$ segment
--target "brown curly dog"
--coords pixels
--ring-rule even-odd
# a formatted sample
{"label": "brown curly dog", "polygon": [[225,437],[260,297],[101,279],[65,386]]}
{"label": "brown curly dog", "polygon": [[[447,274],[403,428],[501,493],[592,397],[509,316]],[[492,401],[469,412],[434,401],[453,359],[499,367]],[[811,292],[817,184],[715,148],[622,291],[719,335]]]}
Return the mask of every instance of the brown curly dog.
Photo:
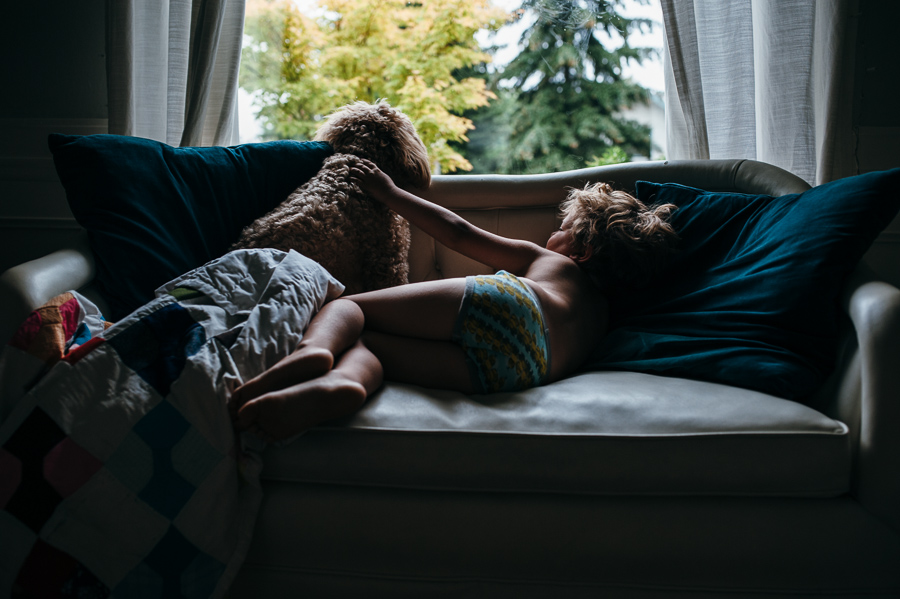
{"label": "brown curly dog", "polygon": [[409,185],[422,189],[430,185],[430,165],[425,147],[407,116],[382,101],[375,104],[359,102],[343,107],[330,116],[316,134],[315,140],[329,142],[336,153],[326,159],[317,175],[290,194],[288,198],[271,212],[246,227],[232,248],[260,248],[293,249],[318,262],[347,287],[346,295],[408,283],[409,226],[407,221],[377,201],[367,197],[349,177],[349,168],[359,156],[374,162],[400,185]]}

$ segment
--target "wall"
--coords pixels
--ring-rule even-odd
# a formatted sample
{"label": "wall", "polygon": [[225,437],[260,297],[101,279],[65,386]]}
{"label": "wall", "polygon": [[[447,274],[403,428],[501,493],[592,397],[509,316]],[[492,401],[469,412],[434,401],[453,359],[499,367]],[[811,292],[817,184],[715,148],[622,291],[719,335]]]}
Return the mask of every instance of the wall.
{"label": "wall", "polygon": [[105,133],[107,128],[105,45],[105,0],[53,0],[49,2],[4,2],[4,31],[0,39],[0,78],[5,90],[0,96],[0,272],[13,265],[45,254],[69,243],[78,233],[78,227],[67,208],[64,191],[58,181],[46,141],[49,132],[80,134]]}
{"label": "wall", "polygon": [[[857,145],[856,152],[858,168],[861,173],[900,167],[900,50],[896,38],[896,25],[900,20],[900,2],[877,0],[860,0],[859,9],[855,63],[856,67],[853,112],[854,127],[857,132]],[[900,217],[883,232],[865,259],[883,278],[900,288]]]}
{"label": "wall", "polygon": [[[3,59],[0,74],[6,93],[0,95],[0,272],[10,266],[44,254],[69,243],[79,231],[66,206],[64,193],[58,182],[46,143],[46,135],[52,131],[76,134],[104,133],[107,129],[105,49],[105,0],[52,0],[48,2],[9,2],[4,11],[6,25],[0,44]],[[861,173],[900,166],[900,66],[900,48],[896,43],[895,23],[900,22],[900,3],[880,0],[859,0],[858,32],[855,50],[854,123],[858,168]],[[900,219],[885,231],[866,259],[884,277],[900,287]]]}

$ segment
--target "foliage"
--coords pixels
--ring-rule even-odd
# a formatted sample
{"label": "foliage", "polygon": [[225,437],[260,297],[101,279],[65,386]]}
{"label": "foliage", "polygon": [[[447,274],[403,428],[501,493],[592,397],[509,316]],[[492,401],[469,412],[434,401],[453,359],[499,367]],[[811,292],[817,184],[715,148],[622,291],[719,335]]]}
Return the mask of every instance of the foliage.
{"label": "foliage", "polygon": [[629,155],[619,146],[613,146],[606,149],[601,156],[594,156],[584,164],[589,167],[602,166],[629,162]]}
{"label": "foliage", "polygon": [[510,117],[516,109],[516,94],[508,90],[498,89],[496,98],[486,107],[464,113],[474,121],[474,129],[468,133],[468,142],[453,145],[473,164],[473,173],[508,173],[509,155],[509,141],[511,134]]}
{"label": "foliage", "polygon": [[469,170],[472,166],[449,142],[464,142],[473,126],[470,119],[459,115],[488,103],[494,96],[482,78],[455,76],[456,71],[491,59],[479,46],[473,35],[481,29],[497,30],[509,16],[484,0],[320,0],[321,12],[315,19],[302,13],[290,0],[256,0],[254,11],[248,11],[244,33],[250,39],[243,49],[240,85],[254,94],[267,139],[291,138],[310,139],[323,118],[336,109],[353,101],[385,99],[411,117],[437,171]]}
{"label": "foliage", "polygon": [[[534,20],[519,39],[520,53],[500,72],[493,75],[491,88],[504,100],[474,115],[476,128],[466,154],[480,172],[534,173],[560,171],[583,167],[589,161],[617,146],[627,155],[650,155],[649,128],[617,115],[622,109],[650,99],[647,90],[621,76],[624,61],[643,61],[653,49],[632,47],[627,39],[634,32],[652,25],[645,19],[628,19],[616,13],[623,0],[523,0],[520,16]],[[504,152],[497,152],[478,143],[482,127],[486,136],[502,143]],[[618,49],[601,43],[599,35],[623,39]]]}

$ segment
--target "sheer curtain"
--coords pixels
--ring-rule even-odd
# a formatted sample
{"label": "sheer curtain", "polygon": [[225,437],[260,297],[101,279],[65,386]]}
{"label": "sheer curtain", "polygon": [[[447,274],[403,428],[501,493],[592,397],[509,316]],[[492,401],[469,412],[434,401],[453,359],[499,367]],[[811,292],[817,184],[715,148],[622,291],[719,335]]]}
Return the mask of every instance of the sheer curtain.
{"label": "sheer curtain", "polygon": [[177,146],[231,145],[238,142],[237,91],[244,16],[244,0],[114,0],[108,3],[108,43],[109,133],[150,138]]}
{"label": "sheer curtain", "polygon": [[856,32],[856,0],[662,0],[666,48],[665,64],[667,127],[667,156],[671,159],[748,158],[775,164],[815,184],[855,174],[855,138],[852,128],[853,51]]}

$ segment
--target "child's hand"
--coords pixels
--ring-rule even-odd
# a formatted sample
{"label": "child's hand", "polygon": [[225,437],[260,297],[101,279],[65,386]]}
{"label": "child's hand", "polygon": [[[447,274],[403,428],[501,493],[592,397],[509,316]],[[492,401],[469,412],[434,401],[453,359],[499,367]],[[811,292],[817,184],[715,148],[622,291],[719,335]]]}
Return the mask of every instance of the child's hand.
{"label": "child's hand", "polygon": [[382,171],[372,162],[366,159],[359,158],[354,166],[350,170],[350,177],[355,180],[363,191],[379,200],[386,195],[394,192],[396,186],[390,177]]}

